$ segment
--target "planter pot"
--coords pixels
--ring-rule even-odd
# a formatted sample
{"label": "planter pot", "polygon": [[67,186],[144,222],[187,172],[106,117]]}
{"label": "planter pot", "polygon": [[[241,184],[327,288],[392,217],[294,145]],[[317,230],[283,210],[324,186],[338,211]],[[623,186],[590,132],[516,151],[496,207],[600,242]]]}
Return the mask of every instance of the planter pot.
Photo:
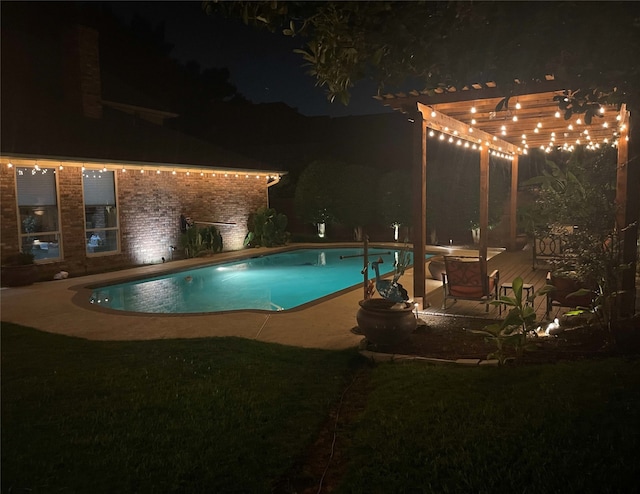
{"label": "planter pot", "polygon": [[409,303],[400,304],[384,299],[368,299],[359,302],[360,308],[357,313],[356,317],[359,329],[365,336],[370,343],[379,346],[386,346],[396,344],[406,339],[417,328],[417,321],[413,311],[413,306]]}
{"label": "planter pot", "polygon": [[1,285],[7,287],[14,287],[32,285],[38,278],[38,274],[36,266],[33,263],[28,265],[8,266],[2,266],[0,276]]}

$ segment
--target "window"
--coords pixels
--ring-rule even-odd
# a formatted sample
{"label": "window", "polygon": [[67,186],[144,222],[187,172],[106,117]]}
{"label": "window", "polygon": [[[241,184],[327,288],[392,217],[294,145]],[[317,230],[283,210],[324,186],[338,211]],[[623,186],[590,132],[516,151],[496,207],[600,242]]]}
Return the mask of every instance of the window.
{"label": "window", "polygon": [[61,253],[59,223],[59,215],[56,182],[56,168],[41,168],[36,165],[34,168],[16,167],[16,178],[17,196],[20,225],[20,247],[22,252],[32,252],[35,261],[60,259]]}
{"label": "window", "polygon": [[119,241],[118,222],[115,195],[115,179],[113,171],[95,170],[84,170],[83,175],[83,183],[85,218],[86,249],[88,254],[105,253],[113,253],[119,250],[118,239]]}

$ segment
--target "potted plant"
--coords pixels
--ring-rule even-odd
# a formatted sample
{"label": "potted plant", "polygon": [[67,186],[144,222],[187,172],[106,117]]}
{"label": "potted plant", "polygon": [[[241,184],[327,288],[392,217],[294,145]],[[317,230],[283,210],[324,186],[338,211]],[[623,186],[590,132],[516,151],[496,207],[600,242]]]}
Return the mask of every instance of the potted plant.
{"label": "potted plant", "polygon": [[[396,344],[406,339],[417,328],[417,320],[413,312],[413,304],[409,302],[409,298],[407,292],[398,281],[412,261],[406,244],[401,251],[394,265],[394,273],[392,279],[381,279],[379,272],[379,264],[384,262],[381,258],[371,263],[376,276],[375,281],[371,280],[369,294],[373,295],[376,290],[382,298],[367,297],[359,302],[360,307],[356,316],[358,327],[370,343],[377,346],[384,346]],[[367,242],[365,239],[365,264],[368,264]],[[368,270],[368,266],[364,265],[363,274]]]}
{"label": "potted plant", "polygon": [[21,252],[7,257],[1,268],[1,282],[2,286],[11,287],[24,286],[29,285],[37,281],[37,271],[34,262],[34,255],[30,252]]}

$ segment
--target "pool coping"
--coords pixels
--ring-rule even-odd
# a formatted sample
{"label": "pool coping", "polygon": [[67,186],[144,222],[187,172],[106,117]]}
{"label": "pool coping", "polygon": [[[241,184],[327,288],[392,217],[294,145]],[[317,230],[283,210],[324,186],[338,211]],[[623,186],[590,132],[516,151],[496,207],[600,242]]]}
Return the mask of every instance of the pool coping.
{"label": "pool coping", "polygon": [[[358,347],[362,336],[353,334],[350,330],[356,326],[356,315],[362,295],[362,288],[353,288],[303,309],[274,312],[241,311],[174,316],[162,314],[143,315],[111,311],[107,313],[78,305],[72,300],[80,288],[136,275],[152,276],[170,269],[186,269],[211,263],[211,258],[174,261],[112,272],[38,283],[26,287],[4,288],[0,290],[1,320],[53,333],[92,340],[110,341],[223,337],[238,337],[299,347],[338,350]],[[299,248],[361,247],[359,243],[343,243],[309,243],[291,244],[282,248],[263,248],[223,252],[215,256],[222,261]],[[458,248],[434,248],[428,246],[427,251],[442,253],[466,253]],[[411,287],[413,282],[413,269],[408,269],[402,279],[404,286]],[[388,242],[371,242],[372,246],[401,248],[404,244]],[[427,278],[427,292],[441,288],[441,282]],[[499,248],[493,255],[503,251]]]}

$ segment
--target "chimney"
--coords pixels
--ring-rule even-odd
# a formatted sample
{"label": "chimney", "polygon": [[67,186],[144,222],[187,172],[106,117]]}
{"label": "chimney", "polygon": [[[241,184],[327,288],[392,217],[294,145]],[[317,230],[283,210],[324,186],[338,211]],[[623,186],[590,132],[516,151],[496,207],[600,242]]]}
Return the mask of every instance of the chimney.
{"label": "chimney", "polygon": [[97,119],[102,118],[101,82],[98,39],[99,35],[95,29],[80,25],[77,28],[77,42],[82,108],[84,116]]}

